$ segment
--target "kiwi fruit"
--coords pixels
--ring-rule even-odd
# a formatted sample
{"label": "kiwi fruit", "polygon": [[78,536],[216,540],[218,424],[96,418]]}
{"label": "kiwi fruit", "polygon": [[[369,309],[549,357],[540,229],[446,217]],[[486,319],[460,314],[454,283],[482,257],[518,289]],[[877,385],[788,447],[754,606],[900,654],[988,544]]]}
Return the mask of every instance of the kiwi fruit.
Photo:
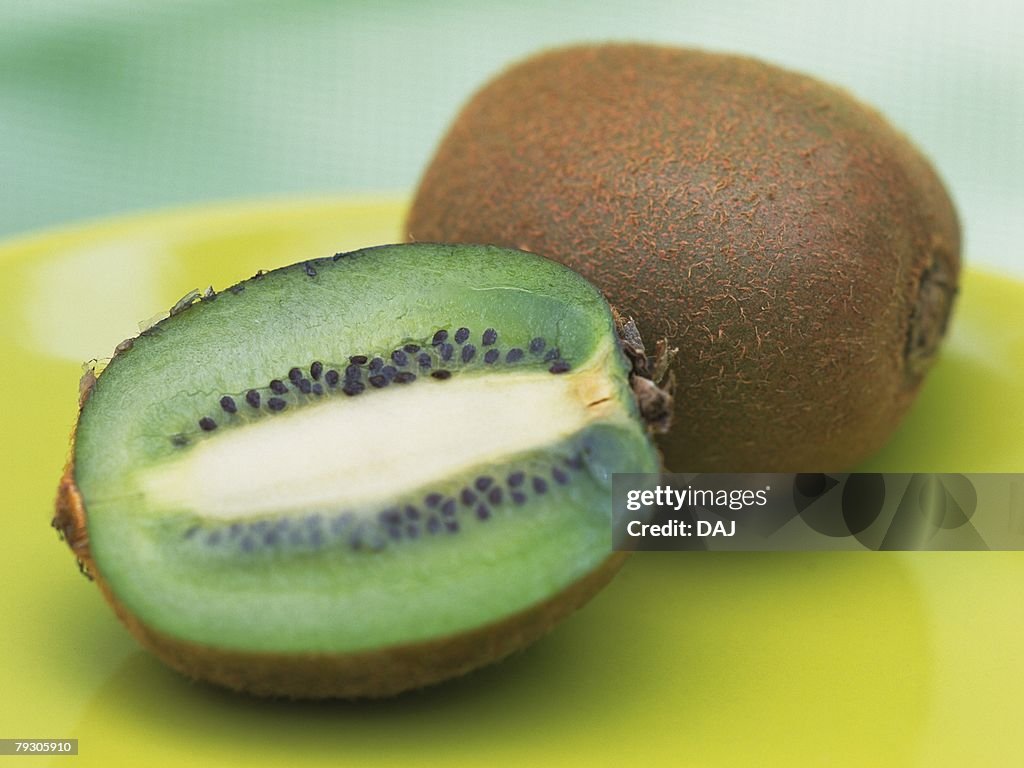
{"label": "kiwi fruit", "polygon": [[386,696],[458,675],[521,649],[594,594],[613,575],[623,556],[611,550],[612,473],[657,471],[660,463],[631,389],[632,372],[608,305],[596,288],[563,266],[531,254],[489,247],[418,245],[385,246],[318,259],[260,274],[220,293],[209,291],[118,349],[103,371],[85,383],[71,458],[60,486],[54,523],[128,628],[167,664],[193,677],[255,694],[305,698]]}
{"label": "kiwi fruit", "polygon": [[617,309],[634,317],[644,338],[665,338],[675,350],[675,424],[661,445],[667,467],[676,471],[792,471],[848,469],[882,445],[911,403],[939,348],[953,304],[960,265],[960,236],[956,210],[936,173],[915,146],[876,112],[837,87],[750,58],[646,44],[601,44],[546,51],[513,66],[480,89],[457,116],[421,179],[407,221],[408,239],[490,243],[530,250],[568,265],[598,286]]}

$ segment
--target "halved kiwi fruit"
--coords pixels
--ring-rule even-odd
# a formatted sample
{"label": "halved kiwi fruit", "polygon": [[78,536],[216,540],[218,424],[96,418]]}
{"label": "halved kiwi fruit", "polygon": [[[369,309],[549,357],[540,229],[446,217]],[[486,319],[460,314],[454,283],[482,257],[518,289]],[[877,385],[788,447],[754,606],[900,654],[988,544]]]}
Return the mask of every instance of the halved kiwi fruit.
{"label": "halved kiwi fruit", "polygon": [[188,675],[257,694],[302,697],[382,696],[442,680],[503,657],[535,639],[605,584],[621,560],[611,549],[611,479],[614,472],[657,472],[659,464],[630,387],[631,373],[608,304],[592,286],[567,268],[530,254],[489,247],[425,245],[384,246],[298,264],[254,277],[218,294],[210,293],[122,346],[84,394],[71,460],[60,487],[55,523],[132,632],[169,664]]}

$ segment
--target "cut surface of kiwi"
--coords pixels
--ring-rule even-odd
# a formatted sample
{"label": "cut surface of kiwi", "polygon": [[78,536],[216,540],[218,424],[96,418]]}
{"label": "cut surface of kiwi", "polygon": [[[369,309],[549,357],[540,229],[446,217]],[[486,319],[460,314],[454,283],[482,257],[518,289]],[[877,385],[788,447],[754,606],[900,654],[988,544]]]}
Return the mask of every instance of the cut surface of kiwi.
{"label": "cut surface of kiwi", "polygon": [[322,697],[386,695],[459,674],[524,646],[589,597],[611,575],[618,560],[611,550],[611,480],[614,472],[656,472],[659,460],[637,412],[612,314],[602,296],[576,273],[534,255],[488,247],[419,244],[369,249],[274,270],[197,301],[123,346],[84,395],[72,459],[59,493],[56,523],[132,631],[174,667],[194,676],[256,693]]}

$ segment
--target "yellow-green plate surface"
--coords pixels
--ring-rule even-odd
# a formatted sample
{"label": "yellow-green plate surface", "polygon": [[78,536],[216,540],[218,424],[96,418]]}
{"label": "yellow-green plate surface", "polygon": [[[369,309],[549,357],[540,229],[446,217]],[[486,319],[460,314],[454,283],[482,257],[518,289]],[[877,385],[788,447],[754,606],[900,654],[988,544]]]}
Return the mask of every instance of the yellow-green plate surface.
{"label": "yellow-green plate surface", "polygon": [[[2,758],[32,764],[95,766],[381,766],[440,765],[533,766],[719,765],[942,766],[1024,764],[1020,702],[1024,696],[1024,553],[637,554],[609,588],[540,643],[507,662],[445,685],[384,703],[301,704],[252,700],[186,681],[141,650],[106,606],[96,588],[77,574],[71,554],[47,525],[72,426],[82,361],[104,355],[193,288],[222,288],[263,268],[399,239],[403,201],[341,199],[197,209],[125,219],[43,234],[0,246],[0,352],[6,365],[0,391],[3,415],[0,640],[0,738],[79,738],[80,757]],[[869,468],[892,471],[1024,471],[1024,284],[972,271],[966,277],[950,341],[911,415]]]}

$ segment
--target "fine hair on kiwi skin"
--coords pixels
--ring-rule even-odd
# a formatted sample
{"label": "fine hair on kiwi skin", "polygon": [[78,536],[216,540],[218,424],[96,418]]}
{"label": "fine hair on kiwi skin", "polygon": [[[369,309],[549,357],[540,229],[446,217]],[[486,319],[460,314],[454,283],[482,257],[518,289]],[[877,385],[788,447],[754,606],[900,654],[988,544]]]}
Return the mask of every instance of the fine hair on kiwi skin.
{"label": "fine hair on kiwi skin", "polygon": [[752,58],[667,46],[619,43],[582,45],[542,52],[510,67],[482,87],[459,112],[421,179],[407,221],[408,239],[492,243],[530,250],[574,268],[601,289],[616,308],[635,318],[645,338],[664,338],[677,349],[674,428],[660,443],[668,469],[676,471],[835,471],[848,469],[881,447],[908,409],[937,354],[949,322],[960,271],[960,227],[953,204],[934,168],[913,144],[874,110],[839,88]]}
{"label": "fine hair on kiwi skin", "polygon": [[[54,525],[130,631],[167,664],[192,677],[257,695],[299,698],[385,697],[463,674],[530,644],[602,587],[623,562],[610,546],[610,472],[657,472],[660,463],[632,391],[642,352],[631,335],[619,342],[616,320],[598,292],[569,270],[539,257],[489,247],[409,245],[369,249],[262,273],[219,294],[209,291],[118,350],[101,374],[84,378],[71,460],[60,483]],[[510,399],[509,415],[477,419],[444,444],[447,410],[463,416],[494,402],[492,389]],[[416,442],[421,435],[441,460],[416,449],[411,462],[395,452],[394,477],[368,478],[378,456]],[[448,470],[425,484],[414,478],[423,461]],[[391,437],[359,449],[368,422]],[[474,459],[448,466],[462,441]],[[301,474],[300,481],[270,477],[287,467]],[[519,430],[512,438],[489,435],[511,424]],[[321,495],[294,499],[310,487]]]}

